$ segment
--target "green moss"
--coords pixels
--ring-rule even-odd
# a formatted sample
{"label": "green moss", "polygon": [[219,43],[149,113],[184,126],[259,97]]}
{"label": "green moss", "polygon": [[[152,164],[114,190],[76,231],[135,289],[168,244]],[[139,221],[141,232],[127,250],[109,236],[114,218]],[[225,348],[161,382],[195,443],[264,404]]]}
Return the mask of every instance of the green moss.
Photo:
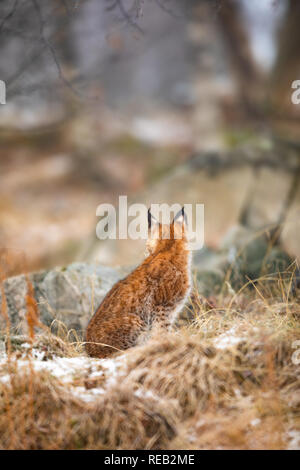
{"label": "green moss", "polygon": [[105,150],[111,150],[124,153],[130,155],[134,155],[138,153],[143,152],[150,154],[152,150],[152,147],[144,142],[128,134],[124,134],[112,140],[105,146]]}
{"label": "green moss", "polygon": [[253,132],[247,129],[235,130],[237,129],[228,129],[225,133],[224,131],[223,137],[225,144],[228,148],[234,148],[243,144],[247,143],[253,139]]}
{"label": "green moss", "polygon": [[266,275],[285,271],[292,262],[291,258],[284,251],[277,247],[270,248],[265,240],[261,239],[256,239],[249,243],[237,257],[233,265],[228,267],[231,271],[229,280],[232,286],[236,289],[241,287],[250,280],[254,280]]}
{"label": "green moss", "polygon": [[251,144],[251,147],[266,151],[271,150],[273,144],[271,140],[267,136],[257,134],[253,130],[249,129],[228,129],[223,135],[223,139],[225,144],[229,149],[233,149],[245,145]]}

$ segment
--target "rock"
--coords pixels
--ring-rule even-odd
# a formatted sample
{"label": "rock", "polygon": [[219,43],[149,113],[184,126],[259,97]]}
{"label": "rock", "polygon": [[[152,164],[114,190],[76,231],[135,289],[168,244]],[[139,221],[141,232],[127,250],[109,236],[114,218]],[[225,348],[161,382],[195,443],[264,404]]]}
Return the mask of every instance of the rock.
{"label": "rock", "polygon": [[279,222],[285,207],[285,205],[293,180],[293,174],[282,169],[274,168],[260,168],[257,173],[256,177],[252,180],[252,185],[249,192],[249,204],[246,210],[244,222],[253,229],[257,228],[258,229],[267,225],[268,224],[276,224]]}
{"label": "rock", "polygon": [[241,226],[236,226],[231,229],[223,241],[222,246],[223,253],[226,254],[227,260],[222,267],[225,272],[229,270],[230,274],[229,280],[234,289],[238,289],[248,282],[249,279],[254,280],[262,276],[285,271],[291,264],[293,260],[280,246],[273,246],[267,237],[267,233],[256,232]]}
{"label": "rock", "polygon": [[220,291],[227,275],[229,275],[228,279],[231,285],[235,290],[240,288],[250,280],[255,280],[263,276],[286,271],[292,264],[293,260],[285,250],[280,246],[272,246],[268,238],[266,233],[257,232],[242,226],[236,226],[231,228],[222,241],[220,249],[216,251],[210,250],[205,247],[194,256],[195,279],[198,291],[202,295],[206,297],[217,295]]}
{"label": "rock", "polygon": [[208,297],[212,295],[217,295],[220,291],[223,284],[224,278],[224,273],[220,270],[221,271],[213,270],[204,270],[196,272],[196,284],[198,292],[201,295]]}
{"label": "rock", "polygon": [[300,262],[300,244],[299,242],[300,238],[299,233],[300,235],[300,186],[298,182],[298,190],[297,190],[292,204],[289,209],[284,223],[281,237],[283,246],[290,255],[296,257]]}
{"label": "rock", "polygon": [[199,271],[215,270],[216,269],[218,270],[219,266],[224,262],[226,262],[227,258],[226,253],[223,253],[204,246],[201,250],[196,250],[193,254],[192,260],[193,268]]}
{"label": "rock", "polygon": [[291,290],[291,294],[296,297],[299,297],[300,299],[300,291],[298,296],[298,292],[300,288],[300,268],[298,268],[295,270],[294,277]]}
{"label": "rock", "polygon": [[266,274],[281,272],[285,271],[291,265],[293,261],[291,257],[284,251],[278,247],[274,247],[266,256],[262,264],[262,273],[268,273]]}
{"label": "rock", "polygon": [[[67,329],[74,329],[80,335],[85,328],[91,316],[113,284],[123,276],[122,272],[115,269],[94,264],[74,263],[64,268],[58,268],[48,271],[30,274],[29,278],[33,285],[42,323],[49,327],[55,319],[63,322]],[[26,316],[26,303],[27,283],[24,275],[12,277],[3,282],[11,324],[14,329],[21,333],[27,333]],[[54,332],[58,326],[54,324]],[[4,324],[3,316],[0,321]]]}

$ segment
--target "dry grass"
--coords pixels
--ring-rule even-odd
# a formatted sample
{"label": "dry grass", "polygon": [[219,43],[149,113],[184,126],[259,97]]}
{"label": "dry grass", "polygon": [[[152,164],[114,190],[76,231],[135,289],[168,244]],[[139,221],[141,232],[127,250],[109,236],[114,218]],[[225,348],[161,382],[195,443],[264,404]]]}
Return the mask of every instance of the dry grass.
{"label": "dry grass", "polygon": [[[5,331],[7,356],[0,375],[0,448],[31,449],[209,449],[281,449],[298,446],[296,432],[300,425],[300,386],[299,365],[292,359],[295,352],[294,342],[300,339],[300,305],[296,297],[291,297],[288,276],[278,275],[276,279],[262,278],[249,288],[235,292],[227,286],[217,298],[203,299],[195,292],[190,307],[195,319],[189,326],[169,333],[157,331],[147,343],[132,349],[112,360],[115,365],[119,361],[118,371],[113,378],[109,368],[102,374],[105,363],[85,358],[81,342],[71,342],[69,332],[60,324],[58,337],[46,330],[38,336],[33,332],[39,321],[29,284],[27,297],[29,337],[11,337]],[[46,364],[57,358],[86,361],[80,377],[74,377],[71,385],[48,371],[35,369],[34,350],[41,351]],[[74,383],[80,384],[80,394],[74,392]],[[25,355],[23,345],[26,340],[30,343]],[[7,317],[5,301],[1,313]]]}
{"label": "dry grass", "polygon": [[126,381],[138,383],[147,389],[155,391],[158,395],[178,400],[183,418],[190,416],[198,409],[202,410],[211,399],[223,403],[225,397],[234,396],[235,381],[232,373],[231,358],[227,358],[220,362],[220,358],[215,349],[208,344],[201,345],[197,338],[179,333],[174,335],[166,333],[163,338],[159,335],[147,344],[128,353],[127,368],[128,373]]}
{"label": "dry grass", "polygon": [[84,348],[83,343],[79,342],[70,342],[66,336],[63,338],[57,336],[48,331],[41,334],[36,334],[32,340],[25,335],[0,335],[0,340],[4,340],[4,347],[8,353],[8,339],[10,343],[10,348],[13,353],[15,358],[22,358],[28,349],[28,345],[37,351],[43,353],[43,360],[50,360],[56,357],[63,357],[68,358],[80,356],[83,352]]}
{"label": "dry grass", "polygon": [[[164,397],[178,400],[181,412],[182,425],[175,441],[171,443],[171,448],[182,448],[183,443],[187,448],[272,449],[287,448],[288,431],[299,429],[300,393],[300,383],[299,366],[292,363],[293,341],[299,337],[299,329],[294,318],[289,319],[284,315],[286,324],[282,326],[282,314],[271,313],[255,321],[256,313],[250,314],[244,318],[235,317],[232,311],[226,318],[210,312],[208,319],[204,315],[191,329],[153,338],[148,344],[134,349],[127,354],[127,381],[136,383]],[[223,333],[231,326],[230,330],[234,329],[234,335]],[[230,345],[230,338],[237,341]]]}
{"label": "dry grass", "polygon": [[[30,372],[23,374],[15,372],[10,383],[6,384],[0,384],[0,449],[118,449],[165,448],[170,440],[177,434],[178,418],[174,404],[157,398],[140,395],[138,397],[130,386],[118,386],[110,388],[107,394],[90,404],[76,398],[66,390],[58,380],[43,372],[30,374]],[[10,421],[8,426],[7,410],[10,406]]]}

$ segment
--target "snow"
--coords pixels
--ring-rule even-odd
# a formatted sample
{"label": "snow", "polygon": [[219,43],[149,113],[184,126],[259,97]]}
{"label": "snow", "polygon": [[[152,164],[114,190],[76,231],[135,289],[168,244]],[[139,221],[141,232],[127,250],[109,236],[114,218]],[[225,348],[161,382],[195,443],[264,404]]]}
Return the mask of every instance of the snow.
{"label": "snow", "polygon": [[217,349],[225,349],[231,346],[234,346],[242,342],[246,338],[237,335],[236,329],[237,328],[233,327],[232,328],[218,336],[215,340],[214,338],[214,344]]}
{"label": "snow", "polygon": [[73,388],[72,393],[79,398],[80,398],[86,402],[93,402],[95,398],[99,397],[105,393],[104,389],[99,387],[98,389],[97,387],[87,390],[84,388],[86,387],[78,386]]}
{"label": "snow", "polygon": [[261,423],[261,419],[260,418],[256,418],[256,419],[251,420],[250,425],[251,423],[251,426],[255,427]]}
{"label": "snow", "polygon": [[[92,401],[104,394],[107,387],[115,384],[117,378],[124,374],[124,368],[120,367],[124,364],[125,355],[121,355],[115,358],[101,359],[97,359],[84,356],[72,357],[62,357],[54,356],[50,359],[47,359],[44,352],[36,348],[32,348],[32,361],[33,369],[38,372],[42,371],[46,371],[58,379],[63,386],[67,386],[74,395],[88,402]],[[235,327],[230,329],[213,340],[216,348],[222,349],[239,344],[244,339],[237,334]],[[22,345],[23,352],[21,356],[17,361],[19,370],[28,369],[30,344],[25,342]],[[9,374],[5,373],[1,374],[1,368],[7,361],[7,356],[5,352],[0,353],[0,382],[5,383],[9,382],[10,378]],[[153,397],[153,393],[149,391],[137,390],[135,396],[144,396],[146,393],[148,397]],[[84,386],[86,382],[91,383],[91,387],[87,389]]]}
{"label": "snow", "polygon": [[184,144],[190,141],[191,133],[189,127],[184,120],[180,119],[176,116],[154,116],[143,117],[141,116],[134,118],[131,131],[133,136],[146,142],[157,144],[169,144],[171,143]]}
{"label": "snow", "polygon": [[139,397],[140,398],[150,398],[159,399],[159,396],[156,394],[151,390],[144,389],[140,388],[135,391],[135,396]]}
{"label": "snow", "polygon": [[292,430],[288,432],[287,435],[289,442],[287,449],[288,450],[300,450],[300,431],[298,430]]}
{"label": "snow", "polygon": [[[105,386],[114,384],[117,376],[121,373],[120,370],[123,360],[122,356],[112,359],[98,359],[82,356],[68,358],[55,356],[50,360],[44,360],[45,353],[33,348],[32,353],[32,363],[34,371],[46,371],[55,377],[64,385],[68,386],[71,393],[80,398],[86,401],[91,401],[104,393],[104,388],[95,383],[95,387],[91,388],[87,390],[83,385],[85,380],[89,381],[94,379],[103,377],[103,381]],[[27,370],[28,366],[29,356],[26,356],[29,346],[25,343],[23,344],[25,351],[21,357],[17,360],[18,370]],[[4,383],[8,383],[10,379],[10,375],[8,373],[1,375],[1,369],[7,362],[7,356],[5,352],[0,355],[0,382]]]}

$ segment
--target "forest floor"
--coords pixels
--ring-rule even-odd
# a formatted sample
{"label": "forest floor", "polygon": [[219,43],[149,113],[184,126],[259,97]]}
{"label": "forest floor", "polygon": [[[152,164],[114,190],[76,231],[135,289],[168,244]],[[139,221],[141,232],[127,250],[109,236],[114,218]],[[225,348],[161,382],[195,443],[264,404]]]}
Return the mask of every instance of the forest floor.
{"label": "forest floor", "polygon": [[[188,308],[193,310],[193,322],[171,332],[157,332],[148,342],[108,359],[87,358],[81,340],[71,342],[69,332],[62,327],[57,337],[48,331],[34,335],[31,327],[31,337],[6,335],[3,331],[0,359],[0,449],[256,449],[300,449],[300,377],[299,372],[300,304],[292,290],[292,282],[279,275],[262,279],[236,292],[227,289],[212,299],[206,299],[194,291]],[[5,303],[1,311],[5,315]]]}

